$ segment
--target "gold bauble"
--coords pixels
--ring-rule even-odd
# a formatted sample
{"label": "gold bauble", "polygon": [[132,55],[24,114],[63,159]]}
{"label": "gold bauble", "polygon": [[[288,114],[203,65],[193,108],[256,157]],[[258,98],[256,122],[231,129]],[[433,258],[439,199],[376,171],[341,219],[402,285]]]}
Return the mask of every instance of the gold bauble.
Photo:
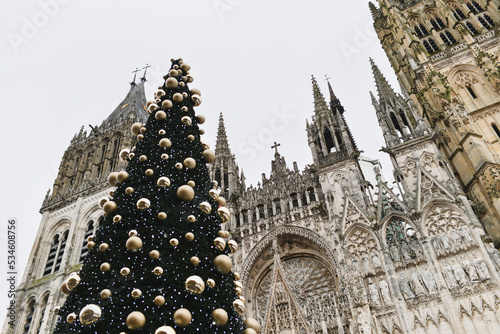
{"label": "gold bauble", "polygon": [[188,111],[188,107],[186,106],[182,106],[181,109],[181,111],[186,112]]}
{"label": "gold bauble", "polygon": [[246,308],[244,302],[242,300],[238,299],[236,299],[233,303],[233,307],[239,315],[242,315],[245,311]]}
{"label": "gold bauble", "polygon": [[166,81],[165,85],[166,85],[167,88],[173,89],[178,87],[178,83],[177,79],[173,78],[174,77],[169,77]]}
{"label": "gold bauble", "polygon": [[237,281],[241,280],[239,279],[241,278],[239,273],[238,272],[234,272],[234,279]]}
{"label": "gold bauble", "polygon": [[67,295],[71,292],[70,291],[66,283],[66,281],[62,281],[64,282],[62,283],[60,288],[61,292],[62,292],[66,295]]}
{"label": "gold bauble", "polygon": [[217,325],[222,326],[226,324],[228,320],[228,315],[226,311],[224,309],[218,308],[219,309],[215,309],[212,313],[212,318]]}
{"label": "gold bauble", "polygon": [[189,95],[185,92],[182,93],[183,98],[187,98],[188,96]]}
{"label": "gold bauble", "polygon": [[126,247],[129,251],[133,251],[134,252],[142,248],[143,244],[142,239],[136,236],[133,236],[129,238],[128,239],[126,243]]}
{"label": "gold bauble", "polygon": [[194,141],[195,139],[196,138],[192,135],[188,135],[187,138],[189,141]]}
{"label": "gold bauble", "polygon": [[67,317],[67,322],[70,323],[74,322],[74,320],[76,320],[77,315],[74,313],[70,313]]}
{"label": "gold bauble", "polygon": [[167,214],[164,212],[159,212],[158,214],[158,218],[161,220],[166,220],[167,218]]}
{"label": "gold bauble", "polygon": [[225,207],[219,207],[219,209],[217,211],[220,217],[221,217],[222,223],[226,223],[228,222],[230,218],[230,214],[229,210]]}
{"label": "gold bauble", "polygon": [[236,294],[238,297],[242,295],[243,293],[243,289],[239,287],[236,287],[235,290]]}
{"label": "gold bauble", "polygon": [[172,68],[169,72],[169,76],[173,77],[177,77],[179,74],[177,70],[173,69]]}
{"label": "gold bauble", "polygon": [[202,154],[204,158],[207,163],[213,163],[215,160],[215,153],[211,150],[207,149],[202,152]]}
{"label": "gold bauble", "polygon": [[139,134],[137,137],[137,140],[140,141],[144,139],[144,135],[143,134]]}
{"label": "gold bauble", "polygon": [[146,162],[148,159],[146,155],[142,155],[139,157],[139,161],[142,162]]}
{"label": "gold bauble", "polygon": [[261,329],[260,323],[255,319],[253,318],[247,318],[244,322],[244,324],[245,328],[249,329],[253,329],[256,333],[260,333]]}
{"label": "gold bauble", "polygon": [[162,275],[164,271],[163,272],[163,268],[158,266],[159,267],[155,267],[153,270],[153,273],[157,276],[158,276]]}
{"label": "gold bauble", "polygon": [[154,175],[154,171],[152,169],[148,169],[145,171],[145,175],[148,176],[152,176]]}
{"label": "gold bauble", "polygon": [[87,242],[93,241],[94,240],[94,236],[92,235],[88,237],[87,238]]}
{"label": "gold bauble", "polygon": [[193,76],[188,74],[187,76],[186,74],[186,79],[188,83],[190,83],[194,81],[194,77]]}
{"label": "gold bauble", "polygon": [[185,286],[188,291],[195,293],[200,294],[204,291],[205,287],[205,283],[202,278],[196,275],[195,275],[188,277],[186,281],[185,282]]}
{"label": "gold bauble", "polygon": [[129,174],[125,171],[120,171],[117,176],[117,180],[119,183],[123,183],[124,182],[129,178]]}
{"label": "gold bauble", "polygon": [[174,238],[172,238],[172,240],[171,238],[169,242],[170,244],[170,245],[174,246],[178,246],[179,242],[178,239]]}
{"label": "gold bauble", "polygon": [[219,197],[217,200],[218,205],[221,206],[226,206],[226,199],[224,197],[220,196]]}
{"label": "gold bauble", "polygon": [[72,290],[80,283],[81,279],[79,275],[76,273],[74,272],[70,274],[70,275],[66,280],[66,284],[69,290]]}
{"label": "gold bauble", "polygon": [[106,299],[110,298],[112,294],[111,290],[107,289],[105,289],[101,291],[100,295],[102,299]]}
{"label": "gold bauble", "polygon": [[130,269],[127,267],[123,267],[122,269],[121,267],[120,273],[122,276],[126,276],[130,274]]}
{"label": "gold bauble", "polygon": [[208,214],[209,213],[210,213],[212,209],[210,204],[207,202],[204,202],[200,203],[200,208],[203,212]]}
{"label": "gold bauble", "polygon": [[178,93],[175,93],[173,96],[173,100],[177,102],[181,102],[183,101],[183,97],[182,94]]}
{"label": "gold bauble", "polygon": [[230,232],[228,231],[224,231],[225,233],[225,238],[229,238],[230,236]]}
{"label": "gold bauble", "polygon": [[238,249],[238,245],[236,241],[235,240],[231,240],[229,241],[228,242],[228,246],[232,253],[236,252]]}
{"label": "gold bauble", "polygon": [[175,168],[180,169],[184,168],[183,167],[183,164],[179,162],[178,161],[175,165]]}
{"label": "gold bauble", "polygon": [[154,334],[176,334],[176,331],[170,326],[162,326],[157,329],[156,330]]}
{"label": "gold bauble", "polygon": [[161,187],[166,187],[170,186],[171,183],[169,178],[168,178],[164,176],[162,177],[160,177],[157,181],[157,185]]}
{"label": "gold bauble", "polygon": [[199,129],[199,133],[202,135],[206,134],[205,133],[205,130],[203,129]]}
{"label": "gold bauble", "polygon": [[165,109],[169,109],[173,107],[173,103],[171,101],[167,99],[168,100],[164,100],[162,103],[162,107]]}
{"label": "gold bauble", "polygon": [[162,138],[159,142],[159,146],[162,148],[168,148],[172,146],[171,141],[167,138]]}
{"label": "gold bauble", "polygon": [[102,209],[104,205],[104,204],[109,201],[109,198],[108,197],[104,197],[100,199],[99,201],[99,205]]}
{"label": "gold bauble", "polygon": [[53,308],[53,312],[55,315],[59,315],[58,314],[60,310],[60,307],[58,306],[57,306]]}
{"label": "gold bauble", "polygon": [[131,161],[135,156],[135,153],[130,153],[128,157]]}
{"label": "gold bauble", "polygon": [[208,143],[201,141],[202,146],[204,150],[206,150],[210,149],[210,145]]}
{"label": "gold bauble", "polygon": [[111,265],[109,263],[105,262],[106,263],[101,264],[100,269],[102,272],[106,272],[110,270],[111,269]]}
{"label": "gold bauble", "polygon": [[125,189],[125,193],[128,195],[132,194],[133,192],[134,194],[134,188],[132,187],[128,187]]}
{"label": "gold bauble", "polygon": [[191,117],[187,116],[184,116],[181,118],[181,122],[184,124],[189,126],[192,125],[192,121]]}
{"label": "gold bauble", "polygon": [[159,306],[163,306],[165,303],[165,298],[163,296],[159,295],[155,297],[154,300],[155,305]]}
{"label": "gold bauble", "polygon": [[207,286],[211,288],[215,287],[215,280],[212,279],[208,279],[207,282]]}
{"label": "gold bauble", "polygon": [[214,245],[221,251],[223,251],[226,246],[226,243],[224,239],[220,237],[216,237],[214,241]]}
{"label": "gold bauble", "polygon": [[179,86],[184,87],[185,85],[185,83],[184,82],[180,82],[179,85]]}
{"label": "gold bauble", "polygon": [[102,312],[100,307],[97,305],[93,304],[89,304],[82,309],[79,315],[79,319],[82,324],[84,325],[88,325],[98,321],[101,316]]}
{"label": "gold bauble", "polygon": [[183,185],[179,187],[177,191],[177,197],[184,201],[191,201],[194,197],[195,193],[193,188],[188,185]]}
{"label": "gold bauble", "polygon": [[188,167],[190,169],[194,169],[196,166],[196,162],[193,158],[189,157],[187,158],[183,161],[184,166]]}
{"label": "gold bauble", "polygon": [[140,128],[144,125],[141,123],[134,123],[131,127],[131,132],[135,135],[137,136],[140,132]]}
{"label": "gold bauble", "polygon": [[206,120],[205,116],[201,114],[197,115],[196,117],[198,124],[204,124]]}
{"label": "gold bauble", "polygon": [[116,211],[117,209],[117,204],[113,201],[107,201],[103,206],[103,210],[106,214],[110,214]]}
{"label": "gold bauble", "polygon": [[193,223],[196,222],[196,217],[193,215],[189,215],[187,219],[188,221]]}
{"label": "gold bauble", "polygon": [[139,235],[138,234],[137,230],[133,229],[131,230],[130,230],[128,234],[130,238],[131,237]]}
{"label": "gold bauble", "polygon": [[200,96],[196,94],[193,94],[195,95],[191,95],[193,96],[191,97],[195,104],[195,106],[199,106],[200,105],[202,101],[201,96]]}
{"label": "gold bauble", "polygon": [[124,149],[120,151],[119,156],[119,160],[122,162],[126,162],[128,157],[130,153],[130,149]]}
{"label": "gold bauble", "polygon": [[185,327],[191,323],[192,317],[191,312],[185,308],[181,308],[181,309],[176,310],[173,316],[173,318],[174,324],[180,327]]}
{"label": "gold bauble", "polygon": [[145,325],[146,321],[144,314],[138,311],[134,311],[128,315],[126,319],[126,323],[129,329],[132,330],[137,330],[141,328]]}
{"label": "gold bauble", "polygon": [[257,334],[257,333],[254,329],[250,328],[248,328],[244,330],[243,334]]}
{"label": "gold bauble", "polygon": [[201,91],[199,89],[195,88],[194,88],[192,89],[191,90],[191,94],[194,95],[200,95],[201,97]]}
{"label": "gold bauble", "polygon": [[109,196],[112,198],[113,197],[115,192],[113,191],[115,190],[111,190],[109,193]]}
{"label": "gold bauble", "polygon": [[119,173],[117,172],[113,172],[108,175],[108,181],[109,185],[114,187],[117,186],[117,177]]}
{"label": "gold bauble", "polygon": [[161,155],[161,159],[163,160],[167,160],[169,157],[169,155],[165,153]]}
{"label": "gold bauble", "polygon": [[191,180],[187,182],[187,185],[193,188],[196,186],[195,182]]}
{"label": "gold bauble", "polygon": [[150,104],[148,108],[148,112],[151,113],[156,112],[154,111],[158,110],[158,105],[155,103],[151,103],[153,104]]}
{"label": "gold bauble", "polygon": [[193,241],[195,237],[193,233],[191,232],[189,232],[185,234],[185,236],[186,240],[191,241]]}
{"label": "gold bauble", "polygon": [[140,133],[142,133],[142,134],[146,132],[147,128],[143,126],[142,128],[141,126]]}
{"label": "gold bauble", "polygon": [[191,66],[187,63],[183,62],[180,66],[180,67],[183,71],[188,72],[191,68]]}
{"label": "gold bauble", "polygon": [[150,258],[154,259],[158,259],[160,255],[159,251],[157,250],[152,250],[149,254]]}
{"label": "gold bauble", "polygon": [[95,246],[96,245],[95,242],[91,241],[90,240],[87,244],[87,249],[92,250]]}
{"label": "gold bauble", "polygon": [[137,208],[142,210],[147,209],[149,208],[151,204],[148,198],[142,198],[137,201]]}
{"label": "gold bauble", "polygon": [[115,215],[113,218],[113,222],[117,223],[121,221],[122,219],[123,218],[119,215]]}
{"label": "gold bauble", "polygon": [[131,296],[134,298],[138,298],[142,295],[142,291],[139,289],[134,289],[133,291],[132,289]]}
{"label": "gold bauble", "polygon": [[218,236],[224,238],[225,238],[225,231],[223,230],[219,230],[218,232]]}
{"label": "gold bauble", "polygon": [[106,252],[109,248],[109,245],[106,243],[101,243],[99,246],[99,250],[102,252]]}
{"label": "gold bauble", "polygon": [[232,262],[230,258],[226,255],[222,254],[217,256],[214,260],[214,264],[220,273],[225,274],[229,273],[232,267]]}
{"label": "gold bauble", "polygon": [[166,133],[166,131],[162,129],[160,130],[159,130],[158,134],[161,135],[165,135]]}
{"label": "gold bauble", "polygon": [[161,110],[160,110],[156,112],[155,115],[156,120],[165,120],[167,116],[165,112]]}
{"label": "gold bauble", "polygon": [[160,98],[166,95],[165,91],[163,89],[159,89],[156,93],[156,95],[159,99]]}
{"label": "gold bauble", "polygon": [[194,256],[190,258],[190,263],[196,266],[199,265],[200,261],[198,257]]}
{"label": "gold bauble", "polygon": [[210,189],[209,191],[209,195],[215,200],[217,200],[219,197],[219,192],[215,189]]}

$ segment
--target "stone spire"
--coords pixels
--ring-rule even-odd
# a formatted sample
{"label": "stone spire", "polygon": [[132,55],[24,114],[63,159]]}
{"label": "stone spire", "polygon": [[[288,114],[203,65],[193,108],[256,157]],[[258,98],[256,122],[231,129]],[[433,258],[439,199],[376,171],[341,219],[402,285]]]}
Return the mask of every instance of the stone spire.
{"label": "stone spire", "polygon": [[328,106],[322,93],[314,76],[312,76],[313,95],[314,99],[314,103],[315,113],[316,117],[320,118],[329,112],[328,107]]}
{"label": "stone spire", "polygon": [[372,58],[370,58],[370,62],[376,85],[379,97],[379,99],[387,102],[391,102],[396,98],[396,94],[378,67],[374,62]]}
{"label": "stone spire", "polygon": [[230,155],[230,150],[228,142],[226,130],[223,115],[221,111],[219,118],[218,129],[216,141],[216,145],[215,152],[217,155],[222,154],[229,153]]}
{"label": "stone spire", "polygon": [[138,83],[132,81],[129,91],[126,96],[123,100],[108,117],[101,125],[99,128],[100,130],[108,125],[111,125],[120,121],[125,120],[132,114],[137,117],[137,121],[146,123],[148,116],[146,109],[147,102],[145,94],[144,85],[145,80],[142,80]]}

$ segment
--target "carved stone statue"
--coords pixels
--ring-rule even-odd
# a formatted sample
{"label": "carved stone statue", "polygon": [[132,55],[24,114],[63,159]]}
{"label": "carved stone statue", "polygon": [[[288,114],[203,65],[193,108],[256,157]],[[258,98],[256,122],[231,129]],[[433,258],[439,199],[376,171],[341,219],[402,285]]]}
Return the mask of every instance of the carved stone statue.
{"label": "carved stone statue", "polygon": [[409,282],[404,273],[402,272],[401,271],[399,281],[399,285],[400,291],[403,296],[405,300],[412,298],[415,298],[415,295],[412,289],[409,284]]}
{"label": "carved stone statue", "polygon": [[382,298],[386,305],[392,305],[393,303],[391,298],[390,293],[389,287],[387,281],[384,280],[382,276],[380,278],[379,285]]}
{"label": "carved stone statue", "polygon": [[489,246],[488,252],[493,262],[497,267],[500,271],[500,251],[495,248],[493,243],[490,243]]}
{"label": "carved stone statue", "polygon": [[423,260],[424,258],[423,252],[421,247],[416,237],[413,237],[410,242],[410,247],[413,252],[416,256],[419,261]]}
{"label": "carved stone statue", "polygon": [[366,253],[361,256],[362,270],[362,272],[365,273],[372,271],[371,268],[371,266],[369,262],[367,254]]}
{"label": "carved stone statue", "polygon": [[471,235],[467,227],[468,226],[462,225],[459,229],[459,233],[463,240],[466,246],[469,247],[473,246],[475,243],[471,236]]}
{"label": "carved stone statue", "polygon": [[457,283],[451,267],[447,262],[448,261],[444,260],[441,262],[442,266],[442,273],[446,282],[447,283],[449,288],[453,288],[457,287]]}
{"label": "carved stone statue", "polygon": [[455,247],[455,251],[466,249],[461,237],[457,232],[456,230],[452,229],[449,231],[449,235]]}
{"label": "carved stone statue", "polygon": [[403,241],[401,245],[401,251],[403,258],[404,262],[407,264],[412,262],[412,256],[411,251],[409,247],[408,243]]}
{"label": "carved stone statue", "polygon": [[452,268],[454,276],[460,287],[461,287],[465,286],[468,282],[465,272],[461,265],[459,264],[454,260],[452,260]]}
{"label": "carved stone statue", "polygon": [[401,263],[401,259],[398,247],[394,244],[393,244],[389,247],[390,251],[391,257],[392,258],[396,265],[398,265]]}
{"label": "carved stone statue", "polygon": [[426,266],[422,266],[421,270],[422,272],[422,278],[425,285],[429,294],[433,294],[437,293],[437,287],[435,279],[432,273],[428,270]]}
{"label": "carved stone statue", "polygon": [[374,266],[376,270],[380,270],[382,269],[382,265],[380,259],[378,255],[378,252],[373,252],[372,257],[372,261]]}
{"label": "carved stone statue", "polygon": [[423,286],[420,281],[419,275],[415,268],[413,268],[410,275],[410,284],[413,290],[417,296],[425,295],[425,291]]}
{"label": "carved stone statue", "polygon": [[480,280],[477,273],[475,266],[469,261],[470,260],[463,255],[460,257],[460,261],[463,267],[469,278],[472,282],[479,282]]}
{"label": "carved stone statue", "polygon": [[443,250],[444,254],[449,254],[451,251],[451,247],[449,239],[446,233],[442,232],[439,234],[439,238],[443,247]]}
{"label": "carved stone statue", "polygon": [[484,260],[478,256],[476,252],[473,252],[472,254],[474,258],[473,263],[478,273],[480,279],[483,281],[491,279],[491,276]]}
{"label": "carved stone statue", "polygon": [[444,254],[443,247],[441,243],[441,241],[438,235],[432,235],[431,238],[431,243],[435,251],[437,256],[445,255]]}
{"label": "carved stone statue", "polygon": [[361,307],[358,307],[357,310],[358,315],[357,317],[357,321],[358,329],[360,334],[372,334],[371,315],[369,311],[370,310],[365,310]]}
{"label": "carved stone statue", "polygon": [[378,290],[377,286],[372,282],[371,278],[368,278],[368,288],[370,296],[373,306],[378,307],[380,307],[381,306],[379,293]]}

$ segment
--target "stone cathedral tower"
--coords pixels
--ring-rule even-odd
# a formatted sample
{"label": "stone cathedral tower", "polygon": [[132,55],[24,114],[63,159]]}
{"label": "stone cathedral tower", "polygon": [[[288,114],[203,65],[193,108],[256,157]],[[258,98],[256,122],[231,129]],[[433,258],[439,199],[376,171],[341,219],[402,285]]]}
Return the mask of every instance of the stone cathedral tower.
{"label": "stone cathedral tower", "polygon": [[472,203],[475,212],[496,244],[500,244],[500,122],[499,110],[500,100],[499,26],[500,16],[498,0],[419,0],[406,1],[392,0],[379,0],[379,8],[370,3],[375,28],[379,38],[402,87],[415,106],[417,113],[427,121],[436,134],[433,140]]}
{"label": "stone cathedral tower", "polygon": [[47,193],[41,209],[42,217],[26,269],[16,293],[16,326],[11,328],[6,320],[1,333],[30,334],[42,333],[46,334],[51,333],[57,320],[52,309],[63,304],[65,296],[60,289],[61,284],[71,272],[78,271],[87,252],[87,237],[93,235],[101,220],[103,211],[98,205],[99,199],[107,195],[111,189],[106,179],[110,172],[124,169],[126,164],[119,161],[118,154],[122,148],[133,146],[135,139],[129,129],[134,122],[145,122],[148,116],[145,110],[146,101],[144,91],[144,76],[138,83],[132,82],[128,94],[120,104],[100,126],[94,126],[89,134],[83,128],[73,138],[62,159],[57,177],[52,190]]}

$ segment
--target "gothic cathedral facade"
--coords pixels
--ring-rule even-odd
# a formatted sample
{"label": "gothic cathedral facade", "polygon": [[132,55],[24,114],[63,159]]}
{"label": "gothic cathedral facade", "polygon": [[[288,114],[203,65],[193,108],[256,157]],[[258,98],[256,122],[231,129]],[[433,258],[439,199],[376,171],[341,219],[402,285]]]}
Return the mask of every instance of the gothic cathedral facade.
{"label": "gothic cathedral facade", "polygon": [[[379,0],[379,7],[370,4],[376,30],[400,82],[401,93],[395,92],[372,59],[371,64],[378,92],[370,96],[386,143],[383,151],[391,157],[395,181],[392,187],[383,179],[377,162],[362,157],[344,116],[346,111],[328,83],[328,104],[316,80],[312,78],[314,113],[305,126],[313,163],[300,171],[296,163],[290,168],[276,146],[270,173],[255,186],[248,186],[229,145],[224,120],[220,115],[215,151],[216,159],[209,170],[230,207],[231,219],[226,227],[240,247],[233,257],[234,267],[240,274],[247,304],[246,315],[260,320],[263,334],[367,334],[420,333],[431,334],[460,333],[500,334],[500,253],[494,246],[500,239],[500,185],[499,181],[500,119],[496,121],[500,103],[500,79],[498,25],[500,20],[498,0],[456,1],[417,1]],[[133,83],[126,98],[101,125],[76,135],[64,155],[52,192],[47,194],[42,206],[42,220],[27,268],[17,292],[18,320],[14,328],[4,324],[2,332],[18,334],[50,333],[57,319],[52,309],[63,303],[65,296],[58,287],[71,272],[79,270],[86,251],[86,242],[98,226],[102,212],[97,201],[111,190],[105,181],[108,172],[126,168],[117,158],[120,149],[133,147],[134,140],[129,130],[132,123],[147,119],[143,80]]]}

